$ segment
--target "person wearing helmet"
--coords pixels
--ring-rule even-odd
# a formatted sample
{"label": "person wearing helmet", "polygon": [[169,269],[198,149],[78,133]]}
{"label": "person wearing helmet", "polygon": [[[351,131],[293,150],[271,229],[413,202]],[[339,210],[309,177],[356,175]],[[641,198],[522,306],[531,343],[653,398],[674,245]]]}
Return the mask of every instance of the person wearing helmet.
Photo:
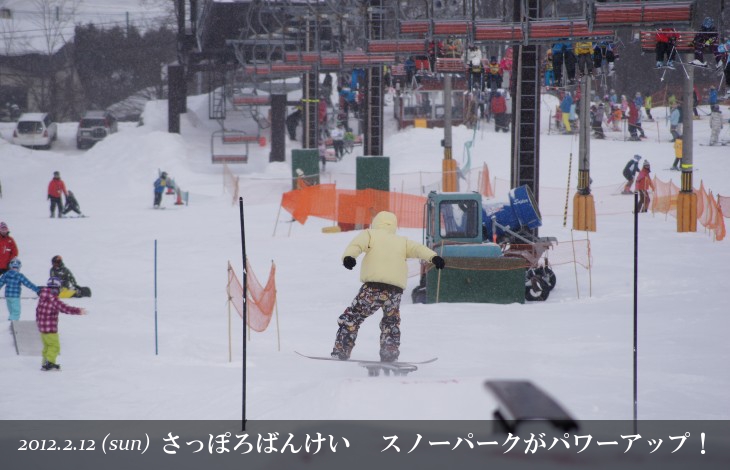
{"label": "person wearing helmet", "polygon": [[716,70],[721,71],[724,65],[723,60],[723,54],[719,50],[718,46],[719,42],[719,35],[713,19],[709,17],[705,17],[699,31],[695,36],[693,40],[694,50],[694,60],[688,62],[692,65],[700,67],[707,67],[707,64],[704,60],[704,49],[707,48],[713,53],[716,64]]}
{"label": "person wearing helmet", "polygon": [[624,177],[627,181],[621,194],[633,194],[631,187],[634,181],[634,177],[639,171],[639,162],[641,159],[641,155],[635,154],[632,159],[628,161],[624,168],[622,173]]}
{"label": "person wearing helmet", "polygon": [[19,320],[21,311],[20,296],[22,287],[21,284],[32,290],[37,294],[40,289],[23,275],[20,271],[22,264],[19,258],[15,257],[9,263],[9,270],[0,277],[0,288],[5,285],[5,291],[6,303],[9,313],[8,321],[15,321]]}
{"label": "person wearing helmet", "polygon": [[58,297],[61,288],[62,282],[59,278],[51,277],[47,282],[46,286],[40,289],[38,304],[36,310],[36,322],[43,343],[42,356],[43,360],[41,370],[46,371],[59,371],[61,366],[57,364],[57,357],[60,352],[60,343],[58,331],[58,321],[60,312],[76,315],[87,315],[87,309],[70,306],[61,301]]}
{"label": "person wearing helmet", "polygon": [[650,164],[648,160],[644,160],[641,170],[636,180],[636,189],[639,194],[639,212],[647,212],[651,201],[649,194],[649,189],[655,192],[655,187],[650,175]]}
{"label": "person wearing helmet", "polygon": [[68,195],[65,184],[60,176],[60,172],[54,171],[53,177],[48,186],[48,194],[47,198],[50,200],[50,206],[51,218],[55,218],[55,212],[56,206],[58,211],[58,217],[63,218],[62,208],[63,210],[63,202],[62,197]]}
{"label": "person wearing helmet", "polygon": [[5,272],[9,270],[9,262],[14,258],[18,256],[18,248],[16,242],[10,235],[8,226],[4,221],[0,223],[0,275],[4,274]]}
{"label": "person wearing helmet", "polygon": [[167,172],[162,171],[159,176],[154,183],[154,201],[153,206],[155,209],[159,208],[161,203],[163,194],[169,184]]}
{"label": "person wearing helmet", "polygon": [[60,255],[57,255],[52,258],[52,266],[49,273],[50,277],[61,279],[61,287],[59,295],[60,298],[83,297],[91,297],[91,290],[87,287],[83,287],[78,285],[73,274],[64,264],[63,259]]}

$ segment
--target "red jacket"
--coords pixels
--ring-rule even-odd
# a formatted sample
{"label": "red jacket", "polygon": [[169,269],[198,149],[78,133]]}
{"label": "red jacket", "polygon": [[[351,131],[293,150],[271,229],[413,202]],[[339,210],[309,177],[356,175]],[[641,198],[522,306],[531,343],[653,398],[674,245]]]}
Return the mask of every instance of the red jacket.
{"label": "red jacket", "polygon": [[650,188],[654,191],[654,185],[649,174],[651,170],[647,167],[643,167],[638,176],[636,180],[635,187],[637,191],[645,191]]}
{"label": "red jacket", "polygon": [[14,239],[8,234],[7,236],[0,235],[0,269],[8,269],[8,265],[9,261],[18,256],[18,249]]}
{"label": "red jacket", "polygon": [[506,101],[504,96],[495,96],[492,100],[491,107],[492,113],[497,114],[501,114],[507,112],[506,105]]}
{"label": "red jacket", "polygon": [[61,195],[67,196],[67,191],[64,182],[59,178],[53,178],[50,182],[48,188],[48,195],[51,197],[61,197]]}
{"label": "red jacket", "polygon": [[672,28],[662,28],[656,32],[656,38],[657,42],[668,43],[676,40],[680,35]]}
{"label": "red jacket", "polygon": [[631,125],[636,125],[638,121],[638,112],[640,112],[637,107],[633,101],[629,101],[628,104],[629,111],[628,122]]}

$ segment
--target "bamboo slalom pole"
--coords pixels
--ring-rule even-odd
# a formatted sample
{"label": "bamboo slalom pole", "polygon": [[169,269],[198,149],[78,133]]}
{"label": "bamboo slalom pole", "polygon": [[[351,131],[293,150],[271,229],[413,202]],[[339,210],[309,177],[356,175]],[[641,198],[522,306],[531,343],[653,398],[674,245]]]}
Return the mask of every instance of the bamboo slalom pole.
{"label": "bamboo slalom pole", "polygon": [[573,234],[574,230],[571,229],[570,234],[571,232],[571,242],[573,254],[573,261],[576,286],[577,296],[579,300],[580,298],[579,287],[578,281],[577,268],[577,263],[575,249],[575,244]]}
{"label": "bamboo slalom pole", "polygon": [[586,232],[587,238],[587,251],[588,261],[589,283],[589,297],[592,297],[592,272],[591,255],[590,244],[589,233],[588,231]]}

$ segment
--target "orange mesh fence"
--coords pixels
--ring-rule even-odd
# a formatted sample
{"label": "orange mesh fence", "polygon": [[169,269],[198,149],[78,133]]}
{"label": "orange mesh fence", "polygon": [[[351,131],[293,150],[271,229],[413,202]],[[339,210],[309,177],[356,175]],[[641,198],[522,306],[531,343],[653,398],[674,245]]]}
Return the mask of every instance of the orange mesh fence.
{"label": "orange mesh fence", "polygon": [[[276,300],[276,295],[275,276],[276,268],[273,262],[266,285],[262,286],[258,279],[253,272],[248,262],[247,264],[247,322],[249,327],[253,330],[259,332],[265,331],[271,320]],[[228,269],[228,280],[227,291],[229,300],[234,306],[240,317],[243,318],[243,287],[229,262]]]}
{"label": "orange mesh fence", "polygon": [[337,190],[333,184],[323,184],[311,186],[298,190],[289,191],[282,196],[281,206],[291,214],[295,220],[303,224],[309,216],[313,216],[335,221],[345,224],[369,225],[373,217],[380,211],[389,211],[395,213],[398,218],[399,227],[408,228],[423,228],[423,210],[426,200],[424,196],[412,195],[371,189],[361,190]]}
{"label": "orange mesh fence", "polygon": [[[705,189],[703,182],[700,182],[700,188],[693,190],[697,196],[697,220],[700,225],[713,232],[715,240],[720,241],[724,239],[726,232],[723,215],[720,202],[713,197],[712,192]],[[667,183],[655,178],[654,181],[656,189],[652,203],[652,212],[656,212],[668,214],[676,217],[677,203],[679,188],[671,181]]]}
{"label": "orange mesh fence", "polygon": [[697,193],[697,220],[702,226],[706,227],[711,224],[712,216],[712,211],[708,203],[709,195],[704,188],[704,187],[701,183],[700,189]]}
{"label": "orange mesh fence", "polygon": [[698,192],[697,203],[697,217],[699,221],[705,214],[706,199],[707,195],[704,186],[703,182],[700,183],[700,188]]}
{"label": "orange mesh fence", "polygon": [[711,199],[711,202],[714,208],[715,218],[713,222],[713,229],[715,233],[715,239],[719,241],[723,240],[726,234],[726,229],[722,209],[718,201]]}
{"label": "orange mesh fence", "polygon": [[724,217],[730,217],[730,197],[724,197],[719,195],[717,196],[718,202],[718,208],[719,206],[721,212]]}
{"label": "orange mesh fence", "polygon": [[679,188],[671,181],[667,183],[664,182],[655,177],[654,180],[655,190],[651,204],[651,212],[658,212],[666,214],[670,214],[676,217],[677,200],[679,191]]}
{"label": "orange mesh fence", "polygon": [[232,204],[235,205],[238,200],[239,196],[239,177],[234,175],[231,171],[227,164],[224,163],[223,168],[223,186],[225,191],[229,192],[232,196]]}
{"label": "orange mesh fence", "polygon": [[715,240],[719,241],[723,239],[726,233],[723,215],[720,207],[710,190],[705,199],[705,211],[706,215],[703,215],[704,222],[703,226],[708,229],[713,231]]}
{"label": "orange mesh fence", "polygon": [[491,181],[490,175],[488,167],[485,162],[482,169],[479,174],[478,181],[478,192],[483,196],[488,198],[492,198],[495,196]]}

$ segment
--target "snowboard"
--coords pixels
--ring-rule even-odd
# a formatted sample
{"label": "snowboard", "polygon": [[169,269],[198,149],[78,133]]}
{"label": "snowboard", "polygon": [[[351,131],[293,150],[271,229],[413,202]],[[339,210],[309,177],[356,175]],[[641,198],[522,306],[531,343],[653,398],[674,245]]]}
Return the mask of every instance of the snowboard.
{"label": "snowboard", "polygon": [[370,360],[362,360],[356,359],[342,360],[324,356],[311,356],[303,354],[297,351],[293,351],[297,354],[308,359],[330,361],[344,363],[348,362],[357,364],[367,369],[369,376],[378,376],[381,371],[388,375],[392,374],[402,376],[417,370],[417,365],[425,364],[434,362],[439,358],[433,358],[423,361],[413,361],[405,362],[401,361],[395,362],[386,362]]}
{"label": "snowboard", "polygon": [[718,146],[726,146],[730,143],[726,142],[719,142],[715,144],[705,144],[701,143],[698,145],[703,146],[713,147]]}

